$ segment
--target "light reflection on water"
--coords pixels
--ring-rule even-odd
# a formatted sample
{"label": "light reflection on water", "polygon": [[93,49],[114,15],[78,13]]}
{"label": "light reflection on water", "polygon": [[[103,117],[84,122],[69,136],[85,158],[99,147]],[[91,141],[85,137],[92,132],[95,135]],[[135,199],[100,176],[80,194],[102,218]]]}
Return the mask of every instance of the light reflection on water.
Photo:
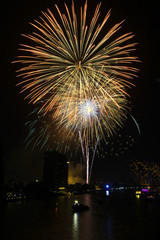
{"label": "light reflection on water", "polygon": [[[98,196],[89,194],[68,197],[64,196],[48,200],[41,200],[27,201],[19,203],[7,203],[0,206],[1,216],[3,222],[1,232],[3,235],[3,240],[69,240],[139,240],[154,239],[154,235],[159,234],[160,210],[160,202],[152,203],[147,203],[141,199],[137,199],[134,193],[126,192],[121,192],[119,193],[113,193],[111,200],[105,199],[101,204],[97,204],[97,200]],[[76,198],[80,202],[89,206],[90,210],[78,213],[72,213],[72,206]],[[57,207],[56,203],[58,203],[58,207]]]}
{"label": "light reflection on water", "polygon": [[79,214],[81,213],[74,212],[73,215],[73,229],[72,227],[73,238],[74,240],[78,240],[79,234]]}

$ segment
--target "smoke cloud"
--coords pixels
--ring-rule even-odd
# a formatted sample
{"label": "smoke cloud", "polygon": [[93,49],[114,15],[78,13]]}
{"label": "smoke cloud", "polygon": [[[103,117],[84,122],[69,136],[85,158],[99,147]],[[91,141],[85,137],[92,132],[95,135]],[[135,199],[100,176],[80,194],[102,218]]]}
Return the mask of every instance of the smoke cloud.
{"label": "smoke cloud", "polygon": [[85,182],[83,177],[84,173],[84,167],[80,164],[76,164],[76,166],[73,166],[71,163],[69,166],[69,172],[68,183],[70,184],[74,184],[79,183],[84,184]]}

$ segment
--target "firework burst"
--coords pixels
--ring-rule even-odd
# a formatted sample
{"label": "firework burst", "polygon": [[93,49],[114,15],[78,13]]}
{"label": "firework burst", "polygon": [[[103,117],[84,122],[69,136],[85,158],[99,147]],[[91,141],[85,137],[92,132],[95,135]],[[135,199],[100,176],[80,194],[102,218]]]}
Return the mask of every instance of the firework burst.
{"label": "firework burst", "polygon": [[108,137],[113,134],[116,130],[116,126],[122,127],[123,123],[126,118],[128,106],[127,105],[128,102],[126,98],[122,97],[118,91],[116,94],[115,89],[112,93],[112,89],[110,85],[110,88],[105,92],[109,92],[104,96],[97,93],[97,89],[92,88],[92,94],[89,93],[84,96],[83,98],[71,97],[64,93],[53,115],[53,120],[57,119],[59,127],[67,131],[66,137],[71,135],[71,133],[78,137],[78,131],[82,132],[82,137],[83,139],[86,135],[92,144],[99,135],[105,139],[106,135]]}
{"label": "firework burst", "polygon": [[80,19],[77,18],[73,1],[71,13],[65,3],[66,14],[62,14],[58,6],[56,6],[60,19],[57,20],[49,9],[45,12],[42,13],[42,16],[38,22],[36,19],[32,25],[34,28],[34,32],[30,35],[23,35],[31,41],[31,45],[22,44],[20,49],[23,53],[16,62],[20,62],[23,66],[20,68],[18,76],[19,76],[23,79],[20,83],[22,85],[22,92],[27,90],[27,94],[26,98],[29,98],[31,102],[35,103],[46,96],[48,100],[43,107],[46,112],[53,109],[54,106],[58,103],[61,98],[61,88],[66,90],[71,98],[74,93],[74,88],[78,89],[77,94],[77,98],[83,98],[84,88],[96,87],[101,93],[106,94],[106,86],[114,85],[113,92],[115,88],[121,95],[127,95],[125,88],[130,86],[130,80],[136,75],[137,69],[131,66],[131,63],[138,61],[136,57],[129,55],[135,48],[136,43],[127,43],[133,36],[133,34],[129,33],[120,36],[112,41],[110,40],[121,27],[122,22],[115,25],[100,39],[100,35],[110,16],[110,10],[106,15],[102,23],[98,23],[101,3],[97,5],[96,9],[91,21],[87,26],[87,0],[83,8],[81,6],[80,15]]}
{"label": "firework burst", "polygon": [[44,115],[43,110],[39,110],[44,103],[44,102],[39,101],[41,102],[37,102],[33,110],[27,117],[27,119],[25,125],[27,129],[28,133],[26,138],[25,141],[25,147],[27,148],[31,146],[32,146],[32,150],[34,150],[34,148],[38,148],[40,150],[55,150],[59,152],[65,153],[70,159],[73,154],[73,157],[77,153],[79,146],[76,139],[73,138],[73,133],[72,135],[71,131],[66,140],[66,134],[67,130],[66,130],[64,135],[63,129],[59,128],[57,123],[54,118],[54,122],[53,120],[53,116],[49,111],[48,113]]}
{"label": "firework burst", "polygon": [[75,9],[74,2],[72,2],[71,12],[65,3],[65,13],[61,13],[60,9],[55,5],[59,16],[57,19],[48,8],[47,12],[42,12],[42,16],[38,21],[36,20],[31,24],[35,30],[32,34],[24,35],[31,44],[21,44],[20,50],[24,53],[18,57],[17,62],[21,64],[18,75],[23,80],[19,83],[22,87],[21,92],[26,92],[26,98],[31,102],[36,105],[40,100],[43,104],[38,112],[44,116],[50,113],[58,131],[61,131],[62,136],[69,137],[71,134],[80,138],[83,153],[83,143],[85,143],[87,163],[87,177],[89,180],[89,144],[97,146],[100,137],[110,136],[115,130],[117,126],[122,126],[123,122],[126,118],[127,108],[127,89],[133,85],[132,80],[137,74],[137,69],[131,65],[135,62],[138,62],[137,57],[131,55],[132,51],[135,50],[136,43],[129,43],[134,36],[131,32],[118,36],[114,34],[120,30],[123,21],[113,26],[106,34],[104,30],[110,16],[111,10],[107,13],[102,22],[99,22],[100,10],[101,3],[97,5],[96,9],[90,22],[88,22],[87,15],[87,0],[80,10],[80,16],[78,19]]}

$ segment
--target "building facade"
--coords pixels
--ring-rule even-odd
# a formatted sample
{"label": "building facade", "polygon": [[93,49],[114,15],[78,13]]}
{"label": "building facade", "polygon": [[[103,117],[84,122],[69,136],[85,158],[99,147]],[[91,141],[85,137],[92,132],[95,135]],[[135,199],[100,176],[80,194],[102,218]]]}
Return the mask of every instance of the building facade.
{"label": "building facade", "polygon": [[43,174],[43,178],[44,182],[46,182],[49,187],[54,189],[55,190],[66,188],[68,184],[68,162],[66,157],[62,154],[58,152],[54,151],[49,151],[44,153],[44,163]]}

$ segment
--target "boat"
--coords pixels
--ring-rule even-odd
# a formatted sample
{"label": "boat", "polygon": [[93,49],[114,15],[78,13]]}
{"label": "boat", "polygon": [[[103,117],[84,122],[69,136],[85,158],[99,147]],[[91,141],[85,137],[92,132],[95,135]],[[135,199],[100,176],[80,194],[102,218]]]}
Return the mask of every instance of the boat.
{"label": "boat", "polygon": [[89,210],[89,207],[86,205],[84,205],[80,203],[76,200],[74,203],[74,206],[73,204],[72,208],[74,212],[79,212],[87,210]]}

